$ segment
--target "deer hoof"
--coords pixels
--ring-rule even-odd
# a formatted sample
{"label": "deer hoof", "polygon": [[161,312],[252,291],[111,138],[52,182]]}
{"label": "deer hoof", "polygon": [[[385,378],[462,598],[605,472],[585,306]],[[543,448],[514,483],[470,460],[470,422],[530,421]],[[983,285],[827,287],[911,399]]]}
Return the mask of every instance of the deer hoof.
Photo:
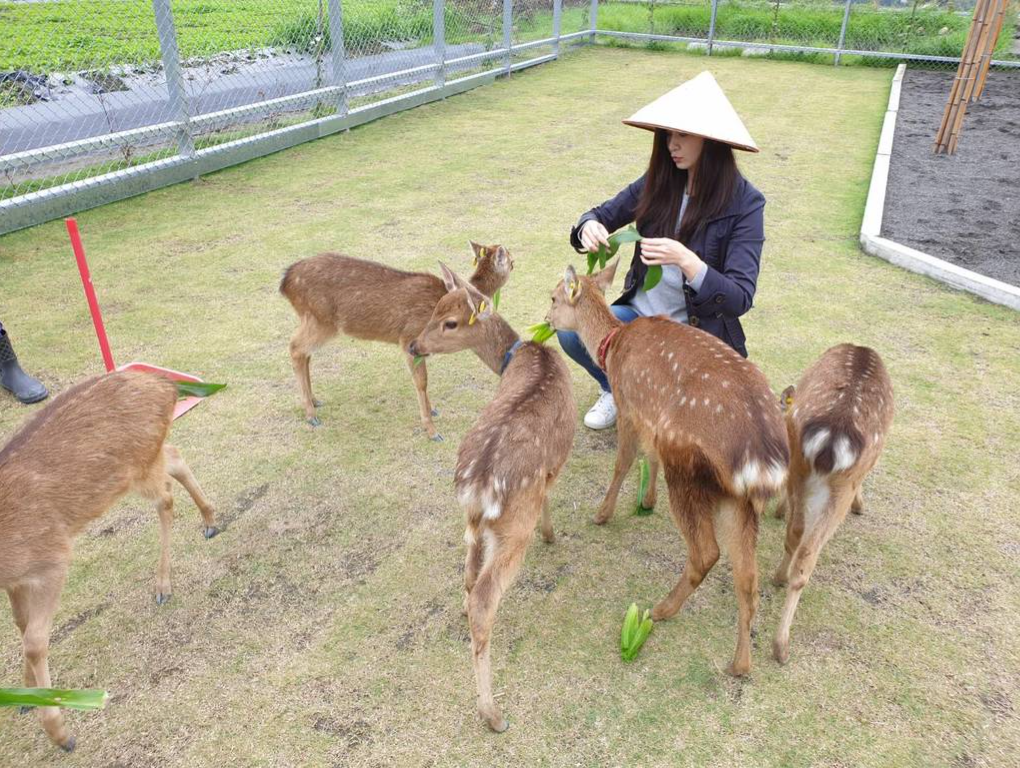
{"label": "deer hoof", "polygon": [[431,437],[430,440],[434,442],[444,442],[444,439],[442,435],[437,433],[437,434]]}
{"label": "deer hoof", "polygon": [[206,539],[210,539],[214,537],[220,533],[220,529],[214,526],[209,526],[204,529],[203,534]]}
{"label": "deer hoof", "polygon": [[438,409],[433,407],[430,412],[431,416],[434,417],[438,417],[439,415],[439,411]]}
{"label": "deer hoof", "polygon": [[780,665],[784,665],[788,663],[789,659],[789,646],[788,642],[784,643],[776,640],[773,645],[773,657]]}
{"label": "deer hoof", "polygon": [[735,677],[742,677],[749,673],[750,669],[749,664],[745,669],[745,665],[737,666],[731,662],[725,670],[728,675]]}
{"label": "deer hoof", "polygon": [[76,740],[74,736],[69,736],[67,740],[64,743],[60,745],[61,749],[68,753],[73,752],[76,746]]}
{"label": "deer hoof", "polygon": [[500,717],[492,720],[487,720],[487,724],[492,731],[496,733],[503,733],[508,729],[509,725],[506,719]]}
{"label": "deer hoof", "polygon": [[310,425],[314,428],[320,426],[322,422],[317,416],[312,416],[307,420]]}
{"label": "deer hoof", "polygon": [[157,592],[155,599],[158,606],[164,605],[170,602],[172,595],[171,593]]}

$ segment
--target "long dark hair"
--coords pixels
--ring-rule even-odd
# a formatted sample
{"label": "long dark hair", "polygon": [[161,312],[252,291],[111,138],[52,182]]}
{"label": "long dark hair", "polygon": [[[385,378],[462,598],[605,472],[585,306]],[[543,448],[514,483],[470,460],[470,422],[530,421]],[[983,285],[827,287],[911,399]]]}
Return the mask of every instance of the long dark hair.
{"label": "long dark hair", "polygon": [[697,166],[697,183],[689,200],[678,234],[676,230],[676,219],[689,172],[677,168],[671,157],[668,146],[668,131],[656,128],[652,152],[643,189],[636,211],[636,222],[639,229],[645,236],[676,237],[685,244],[710,219],[725,212],[731,201],[740,177],[732,149],[729,145],[706,138]]}

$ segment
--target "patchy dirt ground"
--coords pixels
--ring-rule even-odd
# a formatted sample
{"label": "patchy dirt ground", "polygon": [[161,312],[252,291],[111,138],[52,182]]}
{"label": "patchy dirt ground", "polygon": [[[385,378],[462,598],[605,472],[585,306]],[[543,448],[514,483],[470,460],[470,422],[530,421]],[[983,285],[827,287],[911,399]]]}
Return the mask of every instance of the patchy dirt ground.
{"label": "patchy dirt ground", "polygon": [[[1020,549],[1020,324],[1014,315],[860,253],[857,236],[891,72],[599,48],[588,50],[487,87],[184,184],[77,216],[117,360],[147,360],[230,385],[173,426],[173,438],[227,523],[219,537],[205,541],[196,509],[179,490],[173,544],[174,600],[160,609],[151,599],[159,540],[155,512],[142,500],[126,500],[82,535],[56,620],[50,662],[57,685],[107,688],[113,697],[105,711],[68,715],[79,748],[69,756],[55,750],[32,718],[0,711],[0,765],[123,768],[526,766],[984,767],[1020,765],[1020,600],[1016,564]],[[477,719],[461,588],[463,526],[451,484],[457,446],[496,386],[495,376],[469,354],[428,361],[430,392],[446,442],[430,443],[419,426],[413,386],[395,347],[341,340],[329,344],[311,360],[324,425],[314,431],[303,422],[286,347],[296,320],[276,289],[284,266],[319,250],[338,249],[410,269],[467,268],[467,239],[507,243],[518,262],[499,309],[517,329],[541,320],[565,264],[576,258],[565,237],[577,215],[641,174],[649,135],[620,125],[620,118],[709,66],[764,150],[739,162],[766,197],[767,242],[758,294],[746,321],[751,353],[778,392],[831,344],[853,340],[879,349],[894,379],[898,412],[886,453],[866,485],[867,513],[847,521],[824,552],[793,627],[791,662],[779,668],[769,653],[784,594],[767,583],[782,551],[783,525],[763,519],[758,550],[761,601],[750,677],[737,682],[722,672],[733,651],[737,614],[728,565],[720,561],[678,617],[657,626],[634,664],[618,659],[619,627],[630,602],[648,606],[676,583],[686,555],[661,493],[655,515],[633,517],[634,477],[625,485],[617,518],[603,528],[590,522],[613,470],[615,435],[579,429],[573,453],[551,498],[557,543],[531,545],[519,580],[501,605],[493,642],[494,685],[511,727],[495,737]],[[58,391],[102,365],[61,221],[0,238],[0,314],[25,365]],[[0,685],[21,680],[20,645],[6,601],[0,599]],[[0,396],[0,438],[6,439],[32,410]],[[574,368],[578,417],[595,397],[594,385]]]}
{"label": "patchy dirt ground", "polygon": [[981,100],[968,106],[955,155],[933,154],[932,147],[956,73],[908,69],[904,80],[894,141],[883,226],[883,236],[990,277],[1020,286],[1020,71],[990,72]]}

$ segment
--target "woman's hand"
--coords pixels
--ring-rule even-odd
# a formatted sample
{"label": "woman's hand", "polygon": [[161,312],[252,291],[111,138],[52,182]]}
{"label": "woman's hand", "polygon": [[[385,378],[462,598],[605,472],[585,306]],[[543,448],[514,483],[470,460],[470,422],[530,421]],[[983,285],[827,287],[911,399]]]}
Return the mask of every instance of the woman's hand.
{"label": "woman's hand", "polygon": [[694,279],[700,270],[703,262],[695,253],[679,242],[670,238],[643,238],[641,242],[641,260],[647,265],[674,265],[680,268],[688,280]]}
{"label": "woman's hand", "polygon": [[589,252],[598,252],[600,245],[604,245],[608,249],[611,247],[608,240],[609,234],[604,226],[596,220],[592,219],[585,223],[581,229],[579,237],[582,244]]}

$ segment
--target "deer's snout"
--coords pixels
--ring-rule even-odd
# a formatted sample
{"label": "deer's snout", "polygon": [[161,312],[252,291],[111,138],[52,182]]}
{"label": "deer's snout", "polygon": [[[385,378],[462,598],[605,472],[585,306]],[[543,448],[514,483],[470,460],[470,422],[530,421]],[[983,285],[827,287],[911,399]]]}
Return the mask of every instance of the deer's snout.
{"label": "deer's snout", "polygon": [[411,342],[408,348],[409,355],[416,356],[425,354],[421,351],[417,338]]}

